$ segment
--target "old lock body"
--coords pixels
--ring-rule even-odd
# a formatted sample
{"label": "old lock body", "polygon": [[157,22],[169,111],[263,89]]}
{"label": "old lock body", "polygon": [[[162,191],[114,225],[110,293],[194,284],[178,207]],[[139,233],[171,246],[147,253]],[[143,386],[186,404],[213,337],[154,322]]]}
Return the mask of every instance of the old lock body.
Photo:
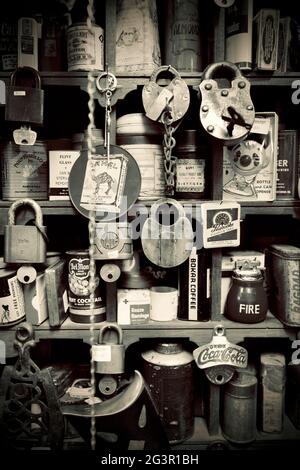
{"label": "old lock body", "polygon": [[[188,109],[190,101],[190,96],[188,87],[184,80],[180,76],[176,69],[170,66],[162,66],[154,71],[150,78],[149,83],[144,86],[142,93],[142,98],[145,111],[148,118],[159,122],[163,122],[163,113],[167,107],[172,115],[172,122],[175,122],[182,118],[186,113]],[[169,84],[163,87],[157,83],[158,77],[163,72],[170,72],[174,77]]]}
{"label": "old lock body", "polygon": [[[41,232],[42,231],[46,234],[46,227],[42,225],[43,221],[42,212],[40,207],[36,201],[29,199],[18,199],[10,207],[8,213],[8,225],[5,226],[4,235],[4,261],[7,263],[17,263],[21,264],[28,263],[44,263],[46,259],[46,242]],[[16,210],[26,206],[31,207],[35,214],[35,221],[37,226],[15,225],[15,218]]]}
{"label": "old lock body", "polygon": [[[122,343],[123,339],[123,335],[121,327],[114,323],[106,323],[100,330],[98,344],[93,346],[93,358],[95,362],[95,372],[101,374],[122,374],[125,370],[125,365],[124,361],[125,357],[125,347]],[[111,333],[117,337],[117,343],[109,341],[105,338]]]}
{"label": "old lock body", "polygon": [[[7,121],[13,121],[38,125],[43,125],[44,99],[44,92],[41,88],[41,81],[39,73],[34,69],[30,67],[18,67],[12,74],[10,80],[10,85],[6,87],[6,96],[5,119]],[[27,85],[32,81],[32,87]]]}
{"label": "old lock body", "polygon": [[[213,137],[223,140],[225,145],[233,145],[243,139],[249,134],[255,119],[255,112],[253,103],[250,94],[250,83],[242,74],[237,66],[228,62],[221,62],[209,65],[205,70],[199,87],[202,99],[200,110],[200,121],[205,130]],[[216,79],[225,79],[231,83],[230,88],[220,88]]]}

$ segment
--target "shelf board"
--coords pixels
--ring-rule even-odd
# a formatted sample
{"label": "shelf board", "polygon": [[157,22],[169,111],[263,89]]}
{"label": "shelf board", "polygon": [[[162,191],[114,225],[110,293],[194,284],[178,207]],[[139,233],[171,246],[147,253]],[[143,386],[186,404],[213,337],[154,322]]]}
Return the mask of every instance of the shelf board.
{"label": "shelf board", "polygon": [[[300,72],[271,72],[269,73],[265,71],[260,72],[256,71],[245,75],[250,81],[253,86],[286,87],[292,85],[293,81],[300,79]],[[42,82],[42,86],[63,86],[86,87],[87,83],[87,77],[88,73],[84,71],[69,72],[65,71],[53,72],[40,72]],[[143,85],[149,81],[149,75],[143,75],[127,74],[125,75],[117,75],[118,85],[121,86],[132,85],[133,81],[138,85]],[[202,73],[181,73],[181,77],[184,78],[189,86],[198,86],[202,77]],[[8,83],[11,72],[0,72],[0,79]],[[93,73],[97,77],[101,72]],[[159,82],[164,85],[164,79]]]}

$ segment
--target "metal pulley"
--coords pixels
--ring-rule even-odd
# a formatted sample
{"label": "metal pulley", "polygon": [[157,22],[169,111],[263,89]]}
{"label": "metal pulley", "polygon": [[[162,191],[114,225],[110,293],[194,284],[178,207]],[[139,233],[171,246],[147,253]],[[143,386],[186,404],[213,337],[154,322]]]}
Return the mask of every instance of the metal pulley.
{"label": "metal pulley", "polygon": [[[250,94],[250,83],[242,74],[237,66],[228,62],[220,62],[209,65],[205,70],[199,88],[201,93],[202,101],[200,109],[200,120],[202,125],[207,132],[215,138],[223,140],[225,145],[233,145],[246,137],[249,133],[253,125],[255,117],[255,112],[253,103]],[[230,87],[219,87],[217,80],[224,79],[230,82]]]}
{"label": "metal pulley", "polygon": [[[186,216],[183,206],[175,200],[170,198],[166,198],[158,201],[152,205],[149,217],[144,224],[141,237],[143,251],[148,259],[153,263],[159,266],[166,268],[178,266],[184,262],[190,255],[193,245],[194,234],[191,222]],[[161,212],[161,217],[162,221],[159,220],[159,212]],[[175,208],[175,212],[170,211],[172,207]]]}

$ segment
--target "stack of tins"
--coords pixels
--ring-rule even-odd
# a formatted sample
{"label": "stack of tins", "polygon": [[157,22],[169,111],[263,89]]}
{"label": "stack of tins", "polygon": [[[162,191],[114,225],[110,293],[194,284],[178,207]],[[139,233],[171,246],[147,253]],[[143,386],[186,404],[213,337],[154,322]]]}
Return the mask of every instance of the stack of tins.
{"label": "stack of tins", "polygon": [[2,198],[5,200],[14,200],[18,198],[23,198],[28,197],[37,200],[48,200],[48,166],[47,143],[44,141],[37,141],[33,146],[25,145],[17,145],[12,141],[1,141],[0,146],[2,181]]}
{"label": "stack of tins", "polygon": [[161,126],[147,118],[144,114],[138,113],[132,113],[120,117],[117,121],[117,143],[131,154],[137,162],[140,170],[142,179],[139,199],[143,200],[158,199],[164,196],[165,188],[163,160],[162,135],[163,133]]}

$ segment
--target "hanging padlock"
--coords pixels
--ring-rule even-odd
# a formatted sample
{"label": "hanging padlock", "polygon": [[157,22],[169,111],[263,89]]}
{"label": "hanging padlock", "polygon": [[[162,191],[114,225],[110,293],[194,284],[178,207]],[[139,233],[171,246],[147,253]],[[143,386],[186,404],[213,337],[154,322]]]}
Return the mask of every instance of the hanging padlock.
{"label": "hanging padlock", "polygon": [[[202,98],[200,110],[200,120],[202,125],[207,132],[214,137],[223,140],[225,145],[232,145],[242,140],[249,134],[255,119],[255,112],[253,103],[250,94],[250,83],[242,74],[237,66],[228,62],[221,62],[209,65],[204,71],[201,82],[199,86]],[[230,87],[219,87],[217,79],[229,81],[231,85]]]}
{"label": "hanging padlock", "polygon": [[[147,117],[155,121],[162,122],[163,112],[168,105],[171,116],[172,122],[175,122],[183,118],[188,109],[190,101],[190,95],[188,87],[185,81],[180,76],[176,69],[171,66],[161,66],[153,72],[150,78],[149,83],[144,86],[142,93],[142,98]],[[163,72],[168,72],[174,76],[174,77],[169,84],[165,86],[161,86],[157,84],[158,76]]]}
{"label": "hanging padlock", "polygon": [[44,98],[44,92],[41,88],[41,79],[39,73],[34,69],[30,67],[19,67],[11,74],[10,81],[10,85],[6,87],[6,97],[5,120],[10,121],[40,125],[43,124]]}
{"label": "hanging padlock", "polygon": [[236,368],[246,368],[248,361],[248,353],[246,349],[238,345],[230,343],[227,339],[225,328],[221,325],[217,325],[214,329],[213,337],[210,343],[201,346],[193,351],[193,354],[196,364],[199,368],[204,370],[205,374],[209,381],[216,385],[222,385],[228,382],[232,379]]}
{"label": "hanging padlock", "polygon": [[[92,356],[95,363],[95,372],[101,374],[122,374],[125,370],[125,346],[122,344],[123,340],[123,335],[121,327],[114,323],[107,323],[100,328],[98,344],[92,345]],[[115,336],[111,340],[110,336]],[[110,341],[118,341],[116,343]]]}
{"label": "hanging padlock", "polygon": [[[184,262],[189,256],[193,246],[194,235],[191,222],[186,216],[183,206],[177,201],[173,199],[167,198],[158,201],[152,205],[149,217],[144,224],[141,237],[143,250],[147,258],[153,263],[161,267],[167,268],[178,266]],[[162,223],[158,220],[159,209],[162,209],[161,215]],[[169,209],[173,206],[175,209],[175,213]]]}
{"label": "hanging padlock", "polygon": [[[21,264],[28,263],[44,263],[46,260],[46,243],[47,237],[46,232],[46,228],[43,224],[42,210],[38,203],[31,199],[27,198],[17,200],[11,205],[8,211],[8,225],[5,226],[4,237],[4,261],[7,263],[17,263]],[[15,225],[15,220],[16,210],[25,206],[31,207],[35,215],[35,219],[34,226],[24,225]]]}

